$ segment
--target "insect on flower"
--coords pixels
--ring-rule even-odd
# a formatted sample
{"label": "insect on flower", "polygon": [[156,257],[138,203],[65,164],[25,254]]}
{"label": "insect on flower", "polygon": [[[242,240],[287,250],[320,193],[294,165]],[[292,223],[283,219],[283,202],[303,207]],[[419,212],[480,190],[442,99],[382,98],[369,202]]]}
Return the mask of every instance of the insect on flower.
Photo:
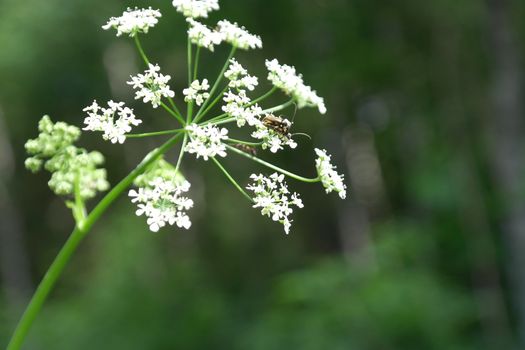
{"label": "insect on flower", "polygon": [[279,116],[276,116],[272,114],[268,114],[262,118],[263,125],[277,132],[283,136],[290,137],[290,130],[293,123]]}

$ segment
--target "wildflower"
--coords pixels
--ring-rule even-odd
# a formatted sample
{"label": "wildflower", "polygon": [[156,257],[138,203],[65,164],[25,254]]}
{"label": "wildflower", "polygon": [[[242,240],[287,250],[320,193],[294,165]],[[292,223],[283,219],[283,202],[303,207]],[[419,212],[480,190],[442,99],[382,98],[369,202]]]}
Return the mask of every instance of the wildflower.
{"label": "wildflower", "polygon": [[275,173],[267,177],[261,174],[257,175],[253,173],[250,177],[254,182],[245,188],[255,193],[253,208],[261,208],[261,214],[272,218],[272,220],[280,222],[284,227],[285,233],[288,234],[291,226],[292,221],[288,218],[293,212],[292,205],[303,209],[303,204],[297,193],[291,193],[288,189],[287,185],[284,181],[284,175]]}
{"label": "wildflower", "polygon": [[186,212],[193,207],[193,200],[183,196],[184,193],[189,191],[190,183],[185,180],[179,183],[158,177],[150,181],[147,186],[138,188],[138,190],[132,189],[127,193],[131,198],[132,203],[137,203],[136,216],[146,215],[147,219],[147,223],[152,232],[156,232],[167,224],[172,225],[176,224],[180,228],[190,229],[191,225],[190,219]]}
{"label": "wildflower", "polygon": [[67,195],[78,194],[82,200],[94,197],[98,191],[104,191],[108,189],[109,185],[106,179],[106,169],[97,168],[105,161],[100,152],[89,152],[72,144],[80,137],[80,129],[62,122],[53,123],[48,116],[44,116],[39,123],[39,129],[40,133],[36,139],[28,140],[25,147],[31,157],[27,158],[25,164],[28,169],[34,172],[38,171],[44,166],[46,170],[52,173],[48,186],[58,195]]}
{"label": "wildflower", "polygon": [[191,124],[186,127],[186,129],[189,133],[191,139],[186,146],[186,151],[189,153],[195,153],[197,158],[202,157],[207,161],[209,157],[213,157],[217,155],[222,157],[226,157],[226,148],[222,141],[227,139],[228,130],[224,128],[221,129],[211,124],[208,124],[204,126],[200,126],[196,124]]}
{"label": "wildflower", "polygon": [[238,90],[236,94],[230,90],[224,94],[223,101],[227,104],[222,107],[222,110],[230,116],[236,118],[237,124],[240,127],[244,126],[247,122],[251,126],[253,126],[259,122],[258,116],[262,114],[262,109],[259,105],[255,104],[251,106],[247,106],[251,101],[249,97],[247,97],[245,90]]}
{"label": "wildflower", "polygon": [[210,87],[207,79],[203,79],[202,84],[197,80],[193,81],[190,85],[190,87],[183,90],[183,94],[186,95],[184,99],[186,102],[193,101],[199,106],[203,104],[206,99],[211,95],[207,91]]}
{"label": "wildflower", "polygon": [[318,96],[316,92],[310,87],[304,84],[303,80],[301,75],[296,73],[296,69],[294,67],[286,65],[282,65],[275,59],[272,60],[266,60],[266,66],[269,72],[268,76],[268,80],[270,80],[274,86],[282,90],[287,94],[292,96],[297,102],[298,108],[302,108],[306,106],[311,107],[317,107],[321,114],[326,114],[326,107],[324,103],[324,99]]}
{"label": "wildflower", "polygon": [[246,69],[235,60],[235,58],[231,58],[228,70],[223,74],[229,81],[229,88],[240,89],[245,88],[251,91],[253,91],[258,84],[258,80],[257,77],[249,75]]}
{"label": "wildflower", "polygon": [[127,84],[132,85],[133,89],[137,90],[135,94],[135,99],[142,99],[144,103],[151,102],[154,108],[157,108],[161,103],[161,97],[172,98],[175,94],[169,87],[168,83],[171,78],[170,76],[159,73],[160,67],[156,64],[154,65],[150,63],[148,68],[143,74],[139,74],[135,76],[131,76],[132,80],[127,82]]}
{"label": "wildflower", "polygon": [[208,17],[208,13],[214,10],[218,10],[219,8],[218,0],[173,0],[172,4],[178,12],[182,13],[185,17],[194,18],[204,17],[206,18]]}
{"label": "wildflower", "polygon": [[100,107],[95,99],[91,105],[82,110],[89,115],[84,120],[85,126],[82,130],[97,131],[103,131],[103,140],[109,140],[113,143],[124,143],[126,136],[132,129],[131,125],[136,126],[142,123],[142,120],[136,118],[132,109],[125,107],[123,102],[118,103],[113,101],[108,101],[108,108]]}
{"label": "wildflower", "polygon": [[256,35],[249,33],[244,27],[240,26],[236,23],[232,23],[226,20],[222,20],[217,23],[218,31],[224,35],[224,41],[228,42],[234,47],[246,50],[249,49],[262,48],[262,41],[260,37]]}
{"label": "wildflower", "polygon": [[315,151],[318,157],[315,162],[318,174],[327,193],[334,191],[338,193],[341,199],[346,199],[346,186],[344,183],[344,179],[343,175],[338,174],[335,166],[331,164],[331,156],[326,153],[326,150],[321,150],[316,148]]}
{"label": "wildflower", "polygon": [[187,22],[189,23],[188,36],[191,42],[196,45],[206,48],[213,52],[214,50],[214,46],[219,45],[223,40],[225,36],[221,33],[216,31],[209,28],[205,25],[191,18],[187,18]]}
{"label": "wildflower", "polygon": [[154,10],[150,7],[147,9],[139,9],[137,8],[133,9],[129,8],[119,17],[111,17],[107,24],[101,27],[105,30],[112,28],[117,29],[117,36],[121,36],[123,34],[129,34],[130,37],[134,37],[138,33],[148,33],[149,29],[157,24],[161,14],[158,10]]}
{"label": "wildflower", "polygon": [[[265,149],[269,148],[272,153],[274,153],[285,148],[282,146],[287,146],[294,150],[297,146],[297,143],[293,140],[290,134],[284,133],[265,126],[263,122],[259,120],[255,125],[257,129],[250,135],[254,138],[262,140],[261,148]],[[284,118],[282,122],[290,126],[291,126],[291,122]]]}

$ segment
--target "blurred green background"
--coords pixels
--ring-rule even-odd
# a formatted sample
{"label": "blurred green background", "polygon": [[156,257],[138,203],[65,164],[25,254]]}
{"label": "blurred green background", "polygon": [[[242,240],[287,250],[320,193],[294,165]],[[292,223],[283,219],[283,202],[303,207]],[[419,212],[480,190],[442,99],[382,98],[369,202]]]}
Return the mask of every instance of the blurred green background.
{"label": "blurred green background", "polygon": [[[191,182],[194,201],[192,230],[165,229],[156,235],[149,232],[142,218],[134,217],[132,204],[123,197],[101,220],[80,247],[32,328],[25,349],[304,349],[414,350],[451,349],[525,349],[525,269],[524,92],[525,2],[509,0],[221,0],[221,11],[212,14],[208,24],[226,17],[263,36],[264,50],[241,52],[237,58],[264,81],[264,58],[274,58],[295,66],[326,101],[329,112],[324,117],[309,109],[298,111],[293,129],[309,133],[314,140],[301,139],[299,151],[279,154],[275,162],[298,172],[313,175],[313,146],[327,148],[346,177],[350,192],[346,202],[324,194],[322,187],[292,183],[293,189],[302,193],[306,207],[296,213],[291,235],[285,236],[280,227],[250,208],[214,166],[201,161],[187,161],[183,169]],[[174,78],[173,86],[179,97],[186,81],[185,22],[168,1],[66,0],[0,0],[0,348],[5,344],[28,299],[74,225],[67,208],[47,189],[47,174],[32,175],[23,168],[25,140],[36,136],[37,122],[43,114],[82,126],[82,108],[93,101],[115,99],[130,102],[144,121],[142,131],[174,127],[166,114],[135,101],[125,79],[141,68],[131,40],[99,29],[110,16],[118,15],[128,6],[154,6],[164,13],[161,22],[142,40],[147,53]],[[106,153],[110,182],[116,184],[160,139],[130,140],[120,147],[102,141],[99,134],[85,133],[80,144]],[[214,77],[228,51],[222,46],[215,55],[202,55],[202,73]],[[240,179],[261,168],[231,156],[223,162]]]}

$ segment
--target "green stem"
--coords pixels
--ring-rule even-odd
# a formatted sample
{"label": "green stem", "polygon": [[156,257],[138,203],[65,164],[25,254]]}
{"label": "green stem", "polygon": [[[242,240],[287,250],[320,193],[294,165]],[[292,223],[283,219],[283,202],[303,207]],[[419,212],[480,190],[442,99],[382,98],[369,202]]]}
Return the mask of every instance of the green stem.
{"label": "green stem", "polygon": [[[187,55],[188,77],[188,87],[190,87],[192,82],[192,46],[190,38],[188,36],[187,45]],[[190,123],[192,119],[193,109],[193,102],[194,101],[190,100],[187,105],[186,125]]]}
{"label": "green stem", "polygon": [[182,114],[178,108],[177,107],[173,99],[174,98],[168,97],[167,98],[174,111],[180,116],[182,116]]}
{"label": "green stem", "polygon": [[288,101],[280,105],[270,108],[263,110],[262,113],[267,114],[282,110],[286,108],[294,103],[294,99],[293,98]]}
{"label": "green stem", "polygon": [[126,138],[139,138],[155,136],[159,136],[177,133],[186,131],[184,130],[186,129],[170,129],[172,130],[168,130],[153,132],[146,133],[132,134],[126,134]]}
{"label": "green stem", "polygon": [[187,59],[188,79],[188,88],[191,84],[192,80],[192,46],[190,38],[188,36],[187,45]]}
{"label": "green stem", "polygon": [[200,53],[201,48],[202,47],[198,46],[197,47],[195,58],[193,74],[193,78],[192,81],[196,80],[197,79],[198,65],[199,65]]}
{"label": "green stem", "polygon": [[176,173],[179,171],[180,165],[182,161],[184,153],[185,153],[185,149],[187,142],[188,138],[188,134],[186,133],[185,132],[181,148],[176,165],[175,171]]}
{"label": "green stem", "polygon": [[228,67],[231,59],[235,53],[236,49],[236,47],[232,47],[232,48],[227,58],[225,63],[220,72],[215,82],[210,91],[210,95],[209,96],[200,108],[196,115],[196,118],[200,117],[201,113],[205,110],[207,106],[214,94],[219,85],[222,80],[224,73]]}
{"label": "green stem", "polygon": [[8,345],[6,350],[19,350],[31,326],[42,307],[42,306],[67,264],[73,254],[83,239],[89,232],[92,227],[112,203],[132,184],[136,177],[143,173],[145,169],[178,142],[179,137],[183,134],[178,134],[169,139],[168,141],[158,148],[152,151],[143,159],[141,163],[113,188],[98,204],[85,219],[82,227],[76,227],[73,231],[49,268],[39,285],[30,301],[15,330]]}
{"label": "green stem", "polygon": [[149,66],[150,63],[143,49],[139,38],[137,33],[136,35],[135,33],[134,39],[136,46],[140,54],[146,65],[147,66]]}
{"label": "green stem", "polygon": [[165,103],[161,102],[160,101],[161,106],[171,115],[177,119],[182,125],[185,125],[186,123],[186,121],[178,114],[167,106]]}
{"label": "green stem", "polygon": [[226,147],[230,150],[252,160],[269,168],[279,172],[290,177],[300,181],[311,183],[320,182],[320,177],[312,178],[307,178],[290,172],[265,161],[254,156],[229,145],[225,144]]}
{"label": "green stem", "polygon": [[261,142],[251,142],[240,140],[235,139],[231,138],[228,138],[227,141],[238,144],[241,144],[251,146],[259,146],[263,143]]}
{"label": "green stem", "polygon": [[251,202],[253,203],[253,200],[244,190],[226,170],[215,157],[211,157],[211,158],[220,169],[234,186]]}
{"label": "green stem", "polygon": [[251,106],[265,99],[273,94],[277,89],[275,86],[273,88],[261,96],[256,99],[252,101],[248,104],[245,106],[247,107]]}
{"label": "green stem", "polygon": [[77,173],[75,180],[74,186],[75,204],[75,218],[77,226],[81,228],[83,227],[83,223],[86,217],[86,210],[85,205],[80,193],[80,174]]}

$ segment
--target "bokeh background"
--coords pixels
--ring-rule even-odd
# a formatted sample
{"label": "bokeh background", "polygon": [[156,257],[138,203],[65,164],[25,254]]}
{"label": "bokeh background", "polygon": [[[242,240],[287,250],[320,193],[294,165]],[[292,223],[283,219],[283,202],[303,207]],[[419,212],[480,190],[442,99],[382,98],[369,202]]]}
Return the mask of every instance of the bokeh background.
{"label": "bokeh background", "polygon": [[[524,92],[525,2],[507,0],[221,0],[222,11],[212,14],[208,24],[226,17],[263,36],[264,50],[239,53],[237,58],[264,81],[264,58],[274,58],[295,66],[326,101],[329,113],[323,117],[308,109],[297,112],[294,129],[312,135],[312,142],[303,137],[298,151],[278,154],[276,163],[298,172],[313,176],[313,146],[326,148],[346,175],[350,193],[346,202],[324,194],[323,187],[293,183],[293,189],[302,193],[306,207],[295,214],[293,232],[285,237],[281,228],[251,208],[211,163],[186,160],[183,171],[193,184],[192,230],[165,229],[153,235],[125,197],[119,200],[81,245],[31,330],[25,349],[301,349],[412,350],[525,349],[525,269]],[[118,15],[128,6],[152,6],[161,10],[164,18],[142,41],[149,56],[174,78],[173,86],[180,96],[186,80],[185,19],[174,11],[170,1],[70,0],[0,0],[0,348],[5,344],[28,299],[74,225],[67,208],[47,189],[47,174],[31,175],[23,166],[25,141],[36,136],[37,122],[43,114],[81,126],[84,108],[92,99],[128,101],[145,122],[141,130],[173,128],[169,116],[134,101],[125,79],[142,68],[131,41],[99,29],[111,15]],[[123,177],[160,139],[129,140],[123,147],[103,142],[98,134],[85,133],[80,145],[105,152],[111,184]],[[232,155],[223,162],[245,184],[250,172],[264,170]],[[202,54],[202,73],[214,77],[228,52],[223,46],[215,55]],[[284,101],[278,94],[272,102]]]}

